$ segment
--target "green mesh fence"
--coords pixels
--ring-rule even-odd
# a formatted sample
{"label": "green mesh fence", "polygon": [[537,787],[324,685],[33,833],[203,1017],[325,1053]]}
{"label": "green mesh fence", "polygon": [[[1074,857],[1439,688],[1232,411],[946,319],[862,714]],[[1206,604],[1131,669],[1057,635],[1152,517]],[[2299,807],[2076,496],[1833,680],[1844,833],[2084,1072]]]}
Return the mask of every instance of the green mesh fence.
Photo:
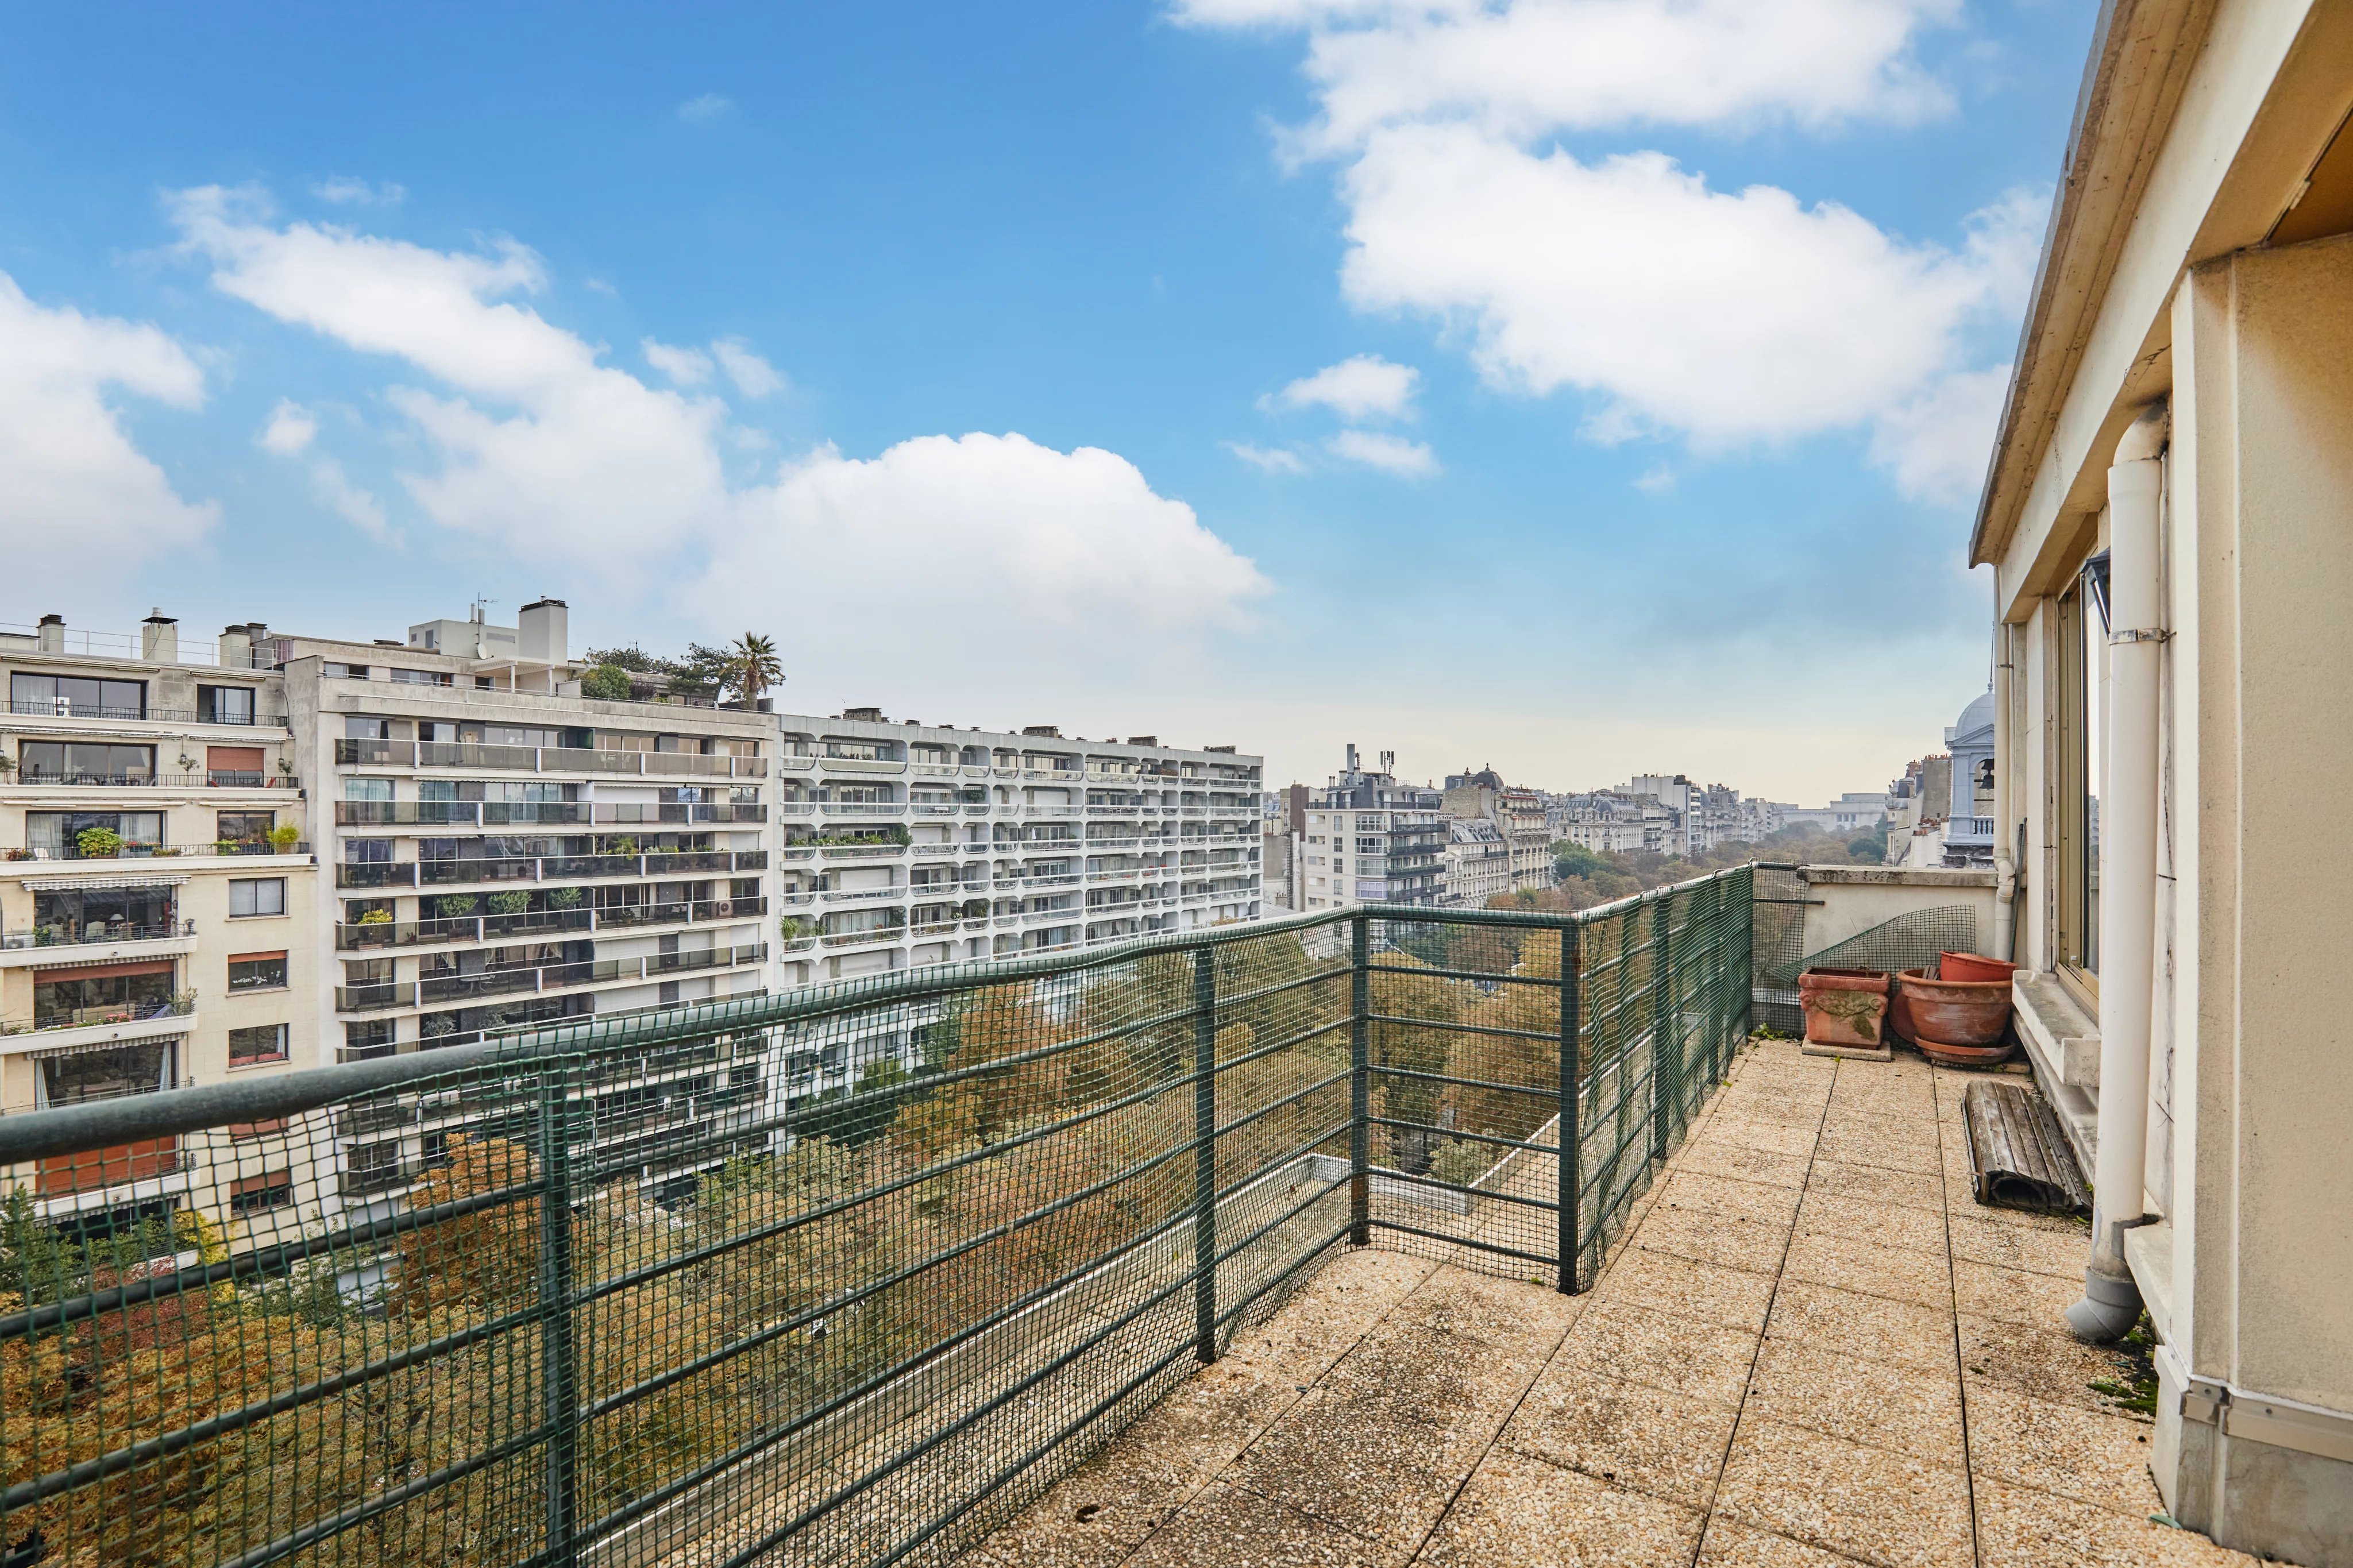
{"label": "green mesh fence", "polygon": [[1919,967],[1936,974],[1941,951],[1975,952],[1975,911],[1963,904],[1910,910],[1832,945],[1794,960],[1783,959],[1764,975],[1773,982],[1794,987],[1798,975],[1809,968],[1839,968],[1898,973]]}
{"label": "green mesh fence", "polygon": [[289,1075],[0,1118],[8,1195],[0,1218],[0,1551],[10,1563],[166,1565],[873,1564],[952,1560],[1353,1244],[1401,1247],[1579,1289],[1745,1034],[1753,995],[1751,873],[1745,868],[1575,917],[1372,908],[1009,964],[945,969]]}

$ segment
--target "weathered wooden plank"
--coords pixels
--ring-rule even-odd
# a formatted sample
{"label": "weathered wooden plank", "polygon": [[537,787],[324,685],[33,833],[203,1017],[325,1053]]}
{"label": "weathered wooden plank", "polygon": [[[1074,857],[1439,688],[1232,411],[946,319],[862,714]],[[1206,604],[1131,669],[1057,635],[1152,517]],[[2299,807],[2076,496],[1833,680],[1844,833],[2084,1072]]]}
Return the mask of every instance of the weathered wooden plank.
{"label": "weathered wooden plank", "polygon": [[2015,1082],[1982,1081],[1970,1084],[1963,1096],[1963,1110],[1973,1168],[1972,1193],[1979,1204],[2088,1214],[2092,1196],[2052,1108],[2028,1087]]}

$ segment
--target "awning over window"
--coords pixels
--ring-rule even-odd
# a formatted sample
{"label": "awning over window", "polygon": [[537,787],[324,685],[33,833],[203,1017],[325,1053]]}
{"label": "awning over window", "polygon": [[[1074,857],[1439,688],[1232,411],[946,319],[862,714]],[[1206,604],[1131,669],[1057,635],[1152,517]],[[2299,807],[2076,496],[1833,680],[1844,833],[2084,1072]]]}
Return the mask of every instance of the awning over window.
{"label": "awning over window", "polygon": [[154,887],[174,887],[187,884],[192,879],[186,874],[132,874],[109,877],[25,878],[20,884],[26,890],[35,892]]}
{"label": "awning over window", "polygon": [[184,1028],[176,1034],[156,1035],[37,1049],[22,1054],[36,1060],[79,1055],[100,1051],[113,1051],[134,1047],[174,1045],[187,1031]]}

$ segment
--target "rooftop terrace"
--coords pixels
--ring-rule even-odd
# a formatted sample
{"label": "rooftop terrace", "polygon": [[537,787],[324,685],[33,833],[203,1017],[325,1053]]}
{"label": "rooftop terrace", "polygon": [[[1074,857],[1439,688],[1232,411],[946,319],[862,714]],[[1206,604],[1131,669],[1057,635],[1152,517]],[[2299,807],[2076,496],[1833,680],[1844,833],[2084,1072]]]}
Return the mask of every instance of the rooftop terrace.
{"label": "rooftop terrace", "polygon": [[1109,1568],[1114,1564],[2215,1564],[2257,1561],[2166,1524],[2147,1467],[2148,1418],[2122,1406],[2134,1377],[2129,1357],[2075,1342],[2058,1316],[2079,1289],[2086,1233],[2074,1223],[1973,1202],[1958,1100],[1969,1077],[1918,1063],[1828,1062],[1773,1040],[1744,1052],[1586,1296],[1485,1272],[1485,1258],[1364,1249],[1340,1256],[1288,1305],[964,1560],[965,1568]]}

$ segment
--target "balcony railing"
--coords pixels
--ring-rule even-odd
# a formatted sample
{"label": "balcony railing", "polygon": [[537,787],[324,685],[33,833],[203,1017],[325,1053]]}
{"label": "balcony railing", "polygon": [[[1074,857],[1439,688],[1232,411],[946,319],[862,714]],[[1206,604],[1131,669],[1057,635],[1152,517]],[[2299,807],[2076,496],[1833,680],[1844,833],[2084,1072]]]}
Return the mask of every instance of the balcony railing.
{"label": "balcony railing", "polygon": [[[81,1028],[152,1023],[167,1024],[195,1016],[196,993],[185,990],[163,1000],[127,1002],[35,1011],[31,1016],[0,1021],[0,1035],[16,1035]],[[185,1026],[157,1032],[185,1033]]]}
{"label": "balcony railing", "polygon": [[523,993],[565,990],[575,986],[654,980],[702,970],[734,967],[765,962],[768,950],[765,944],[746,944],[683,952],[423,975],[416,981],[382,982],[335,988],[336,1011],[364,1013]]}
{"label": "balcony railing", "polygon": [[670,878],[700,872],[728,874],[766,869],[768,851],[653,851],[638,855],[559,856],[527,858],[470,858],[406,862],[345,862],[337,864],[337,884],[340,889],[412,886],[443,886],[527,881]]}
{"label": "balcony railing", "polygon": [[769,758],[564,747],[543,748],[486,743],[351,739],[337,739],[333,760],[342,766],[452,768],[533,773],[750,778],[765,777]]}
{"label": "balcony railing", "polygon": [[[0,1168],[182,1141],[238,1151],[190,1174],[189,1205],[225,1211],[239,1170],[315,1170],[354,1197],[406,1194],[399,1210],[254,1211],[228,1250],[135,1276],[69,1249],[0,1314],[0,1352],[71,1351],[74,1396],[13,1435],[5,1510],[47,1545],[95,1563],[381,1556],[383,1541],[454,1542],[467,1568],[638,1560],[950,1562],[1349,1247],[1380,1247],[1582,1290],[1747,1026],[1752,988],[1752,873],[1746,868],[1575,916],[1372,907],[991,964],[941,965],[742,1003],[654,1013],[144,1099],[0,1118]],[[815,1044],[901,1039],[911,1016],[961,1018],[928,1058],[843,1058],[835,1094],[791,1108],[716,1074],[807,1059]],[[406,1100],[470,1107],[428,1169],[419,1135],[379,1106]],[[690,1210],[646,1187],[649,1149],[670,1169],[706,1169]],[[381,1454],[385,1399],[415,1415],[400,1463]],[[711,1051],[703,1089],[665,1089],[681,1049]],[[371,1145],[340,1143],[322,1110],[370,1128]],[[1080,929],[1061,927],[1033,945],[1074,948]],[[288,1291],[325,1275],[344,1293]]]}
{"label": "balcony railing", "polygon": [[300,792],[303,785],[301,777],[290,773],[225,770],[194,773],[162,773],[142,770],[107,772],[19,767],[12,781],[20,785],[65,789],[88,788],[123,789],[168,788],[249,789]]}
{"label": "balcony railing", "polygon": [[241,713],[222,710],[148,705],[143,707],[89,704],[61,698],[46,700],[13,699],[8,709],[13,715],[115,721],[193,723],[230,726],[287,728],[288,715]]}
{"label": "balcony railing", "polygon": [[90,921],[79,931],[64,922],[48,924],[27,931],[0,933],[0,950],[20,950],[102,943],[109,944],[194,938],[197,928],[193,919],[150,924]]}

